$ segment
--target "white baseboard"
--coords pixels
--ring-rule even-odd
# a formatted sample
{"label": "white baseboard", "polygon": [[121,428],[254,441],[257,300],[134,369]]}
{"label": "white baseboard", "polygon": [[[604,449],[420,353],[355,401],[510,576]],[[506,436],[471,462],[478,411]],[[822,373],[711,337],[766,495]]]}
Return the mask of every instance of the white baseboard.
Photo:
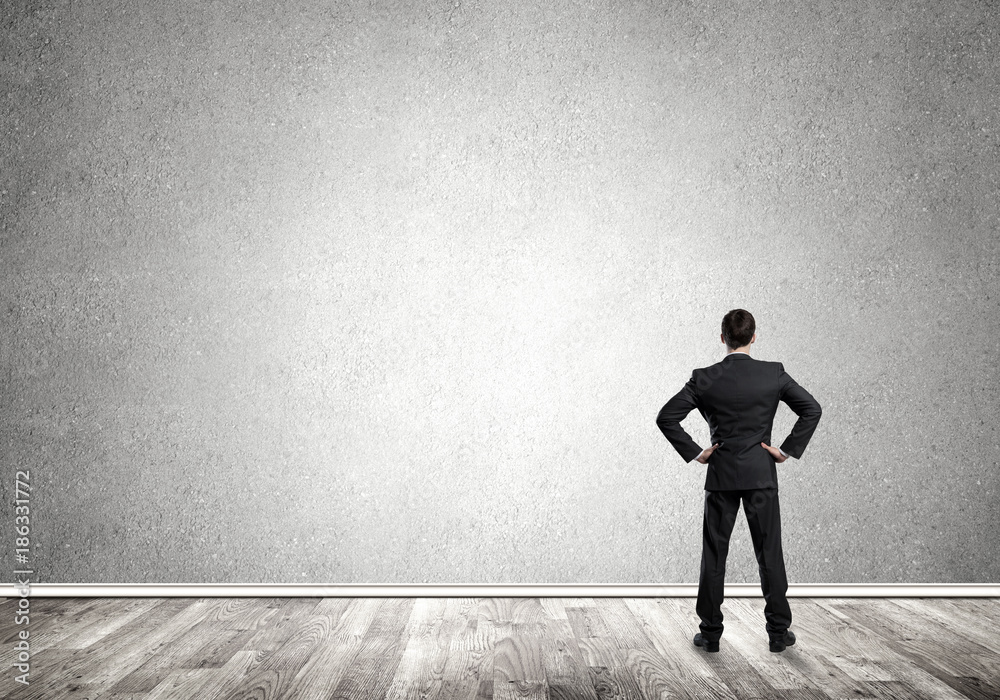
{"label": "white baseboard", "polygon": [[[138,597],[385,597],[411,598],[420,597],[624,597],[696,597],[698,584],[373,584],[80,584],[34,583],[24,590],[13,584],[0,585],[0,597],[8,598],[25,597],[104,597],[115,598]],[[858,597],[874,598],[913,597],[973,597],[1000,598],[1000,584],[805,584],[790,584],[786,596],[835,598]],[[761,597],[759,584],[726,584],[725,593],[726,597]]]}

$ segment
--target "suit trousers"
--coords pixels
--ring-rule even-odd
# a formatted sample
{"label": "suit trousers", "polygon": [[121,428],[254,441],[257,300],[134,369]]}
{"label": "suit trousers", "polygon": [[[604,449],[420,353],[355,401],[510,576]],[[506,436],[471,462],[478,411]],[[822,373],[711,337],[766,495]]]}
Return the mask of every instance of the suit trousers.
{"label": "suit trousers", "polygon": [[732,491],[706,491],[703,531],[703,549],[696,611],[701,619],[700,627],[703,637],[710,642],[719,640],[724,629],[721,605],[724,596],[725,568],[730,539],[739,509],[742,500],[758,565],[765,608],[766,628],[771,638],[781,636],[791,623],[791,611],[786,598],[787,584],[781,541],[779,502],[777,488]]}

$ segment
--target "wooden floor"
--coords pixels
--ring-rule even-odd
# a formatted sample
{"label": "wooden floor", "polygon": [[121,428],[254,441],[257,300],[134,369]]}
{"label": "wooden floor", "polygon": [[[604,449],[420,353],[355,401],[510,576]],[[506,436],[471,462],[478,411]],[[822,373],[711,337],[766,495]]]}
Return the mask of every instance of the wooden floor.
{"label": "wooden floor", "polygon": [[789,699],[872,698],[1000,698],[1000,599],[790,599],[798,643],[781,654],[769,653],[760,598],[729,598],[723,605],[726,628],[719,653],[707,654],[691,644],[698,622],[692,598],[488,598],[478,599],[432,598],[148,599],[32,598],[30,628],[30,686],[15,684],[12,662],[17,632],[13,598],[0,603],[3,670],[0,698],[150,700],[166,698],[229,699],[420,698],[430,700],[492,698],[778,698]]}

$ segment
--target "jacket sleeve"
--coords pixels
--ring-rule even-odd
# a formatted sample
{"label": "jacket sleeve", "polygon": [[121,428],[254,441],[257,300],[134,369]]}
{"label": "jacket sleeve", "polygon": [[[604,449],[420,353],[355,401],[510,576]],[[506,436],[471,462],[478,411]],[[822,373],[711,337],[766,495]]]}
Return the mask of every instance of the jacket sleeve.
{"label": "jacket sleeve", "polygon": [[695,384],[694,371],[692,376],[680,391],[671,398],[661,409],[656,420],[656,424],[664,435],[685,461],[689,462],[699,456],[702,450],[680,424],[690,411],[697,407],[697,395],[695,391]]}
{"label": "jacket sleeve", "polygon": [[797,414],[798,418],[789,435],[779,447],[782,451],[797,459],[801,458],[805,448],[819,424],[822,411],[819,404],[810,393],[795,382],[784,370],[783,364],[779,363],[779,399],[785,402],[793,412]]}

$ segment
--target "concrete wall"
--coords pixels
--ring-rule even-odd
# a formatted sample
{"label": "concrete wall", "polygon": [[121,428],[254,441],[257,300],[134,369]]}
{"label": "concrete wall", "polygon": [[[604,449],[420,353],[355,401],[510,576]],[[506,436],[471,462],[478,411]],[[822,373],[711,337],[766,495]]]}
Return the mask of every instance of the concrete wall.
{"label": "concrete wall", "polygon": [[[792,582],[997,582],[1000,574],[995,518],[998,493],[998,205],[1000,8],[985,2],[375,2],[2,3],[0,209],[0,407],[5,541],[13,541],[13,472],[30,468],[34,569],[44,582],[695,582],[698,574],[704,473],[682,462],[653,424],[657,411],[696,368],[720,359],[719,322],[729,308],[749,308],[760,325],[753,356],[778,361],[823,404],[823,422],[802,458],[779,467],[787,564]],[[745,519],[739,516],[728,580],[757,580]],[[708,430],[695,411],[684,425],[706,447]],[[795,417],[782,405],[773,434],[780,443]]]}

